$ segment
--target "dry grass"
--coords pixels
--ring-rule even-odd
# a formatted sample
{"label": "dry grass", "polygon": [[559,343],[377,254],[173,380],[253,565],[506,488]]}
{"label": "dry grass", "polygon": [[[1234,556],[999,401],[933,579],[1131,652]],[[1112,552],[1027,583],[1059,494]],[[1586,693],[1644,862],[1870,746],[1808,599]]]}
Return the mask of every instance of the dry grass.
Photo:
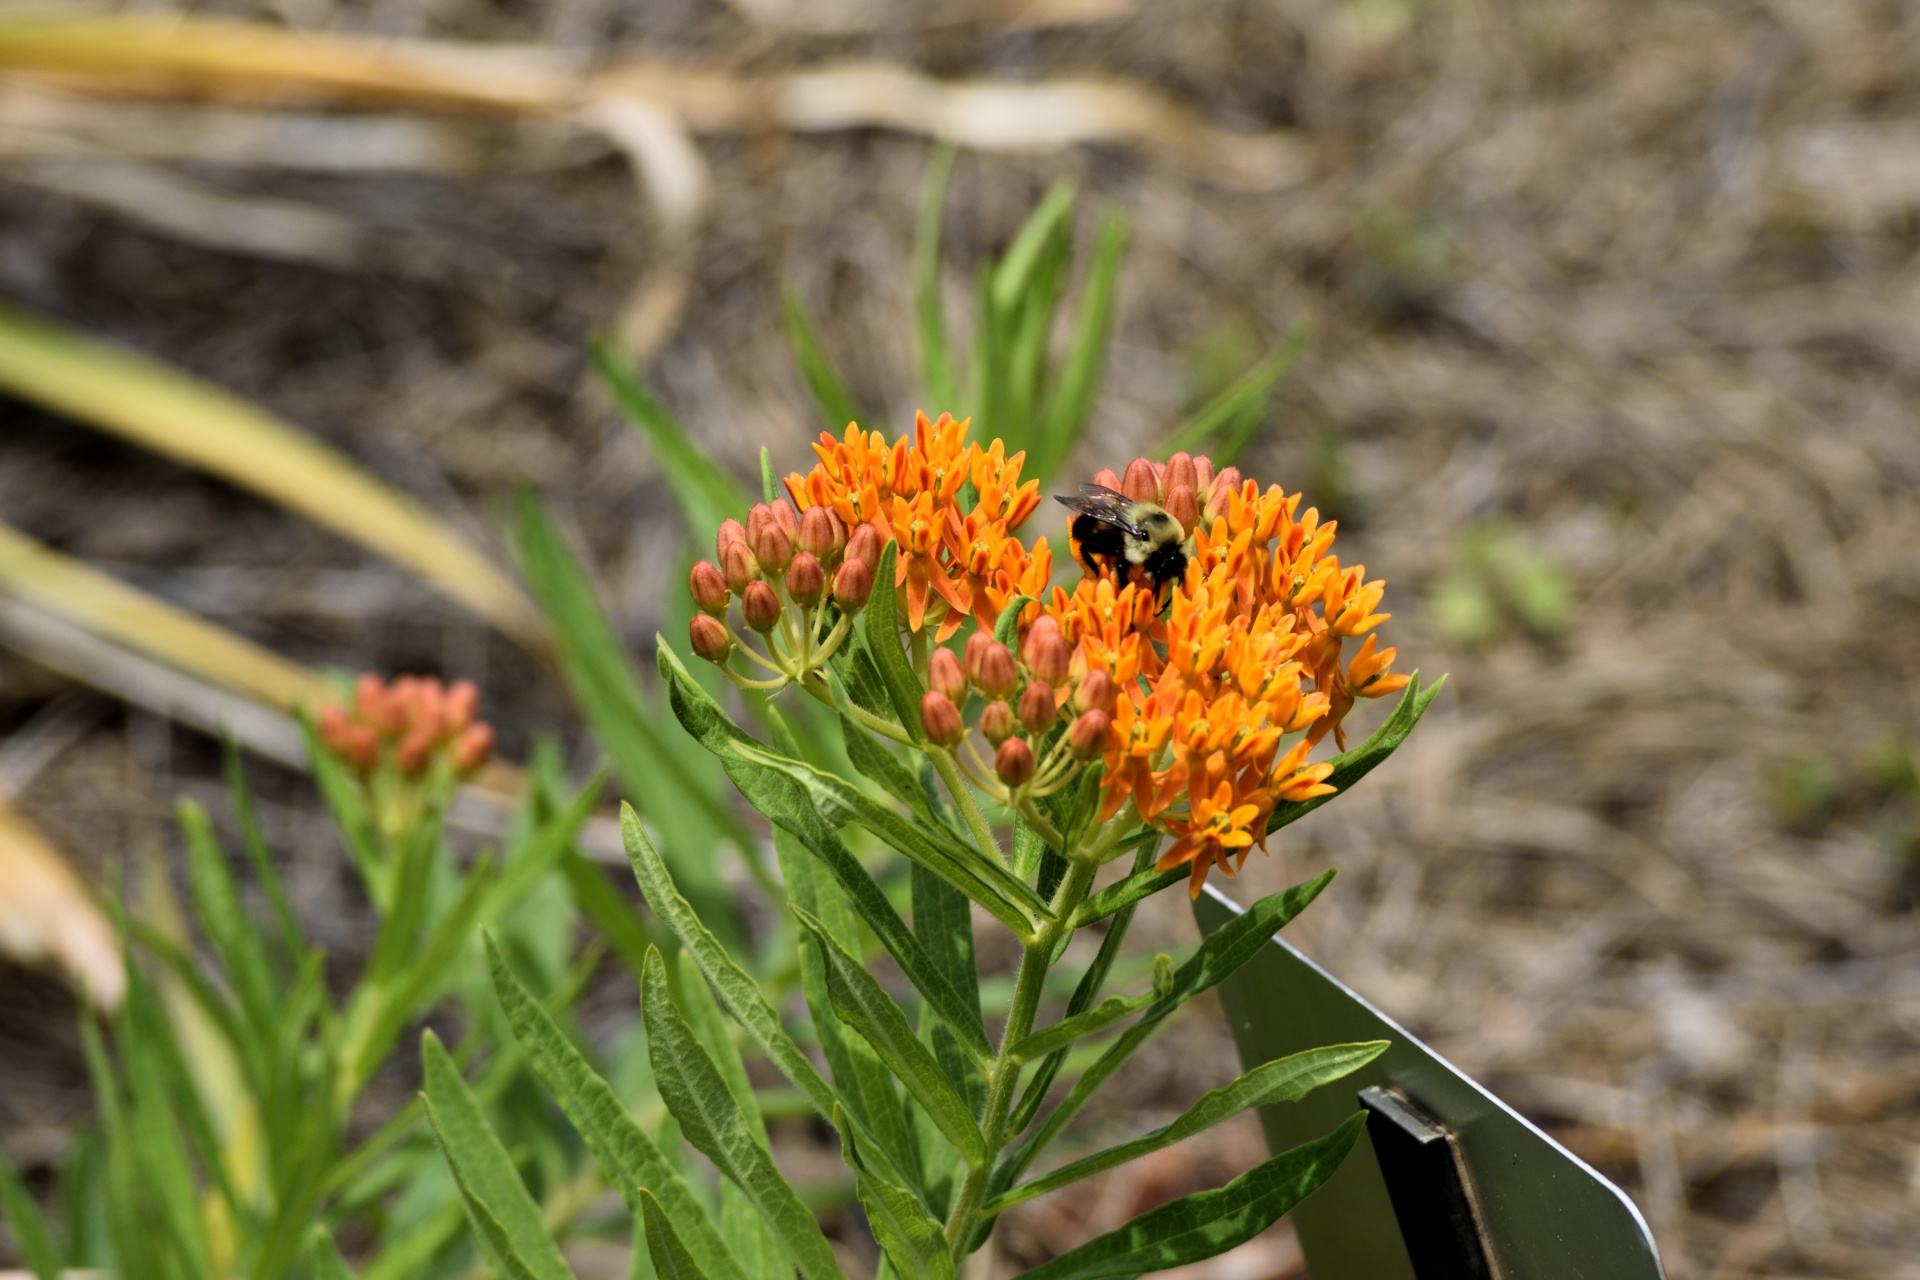
{"label": "dry grass", "polygon": [[[1118,17],[1038,27],[1005,4],[835,5],[836,31],[781,26],[782,5],[447,4],[286,0],[276,9],[306,25],[625,50],[756,76],[860,56],[971,78],[1125,77],[1221,128],[1288,136],[1308,159],[1303,181],[1275,190],[1213,183],[1165,155],[1124,145],[959,159],[946,240],[956,324],[972,269],[1059,174],[1122,203],[1137,220],[1110,379],[1080,469],[1119,461],[1178,418],[1208,353],[1311,315],[1320,327],[1248,469],[1310,488],[1342,517],[1349,551],[1388,579],[1402,664],[1452,672],[1450,690],[1395,764],[1247,871],[1245,894],[1331,862],[1344,876],[1297,928],[1305,947],[1632,1190],[1657,1230],[1674,1277],[1920,1276],[1920,881],[1893,847],[1920,819],[1866,779],[1883,742],[1920,743],[1920,368],[1915,368],[1920,13],[1866,0],[1465,3],[1430,9],[1390,32],[1394,0],[1112,6]],[[618,618],[638,646],[672,582],[672,515],[648,458],[585,376],[581,345],[667,252],[685,255],[684,309],[651,374],[681,415],[743,473],[761,442],[796,463],[816,422],[784,347],[776,288],[797,287],[860,400],[898,423],[913,406],[908,255],[925,142],[885,131],[794,135],[771,125],[706,140],[711,210],[689,243],[650,234],[617,158],[498,121],[444,121],[434,134],[466,160],[434,173],[299,173],[202,162],[184,172],[216,195],[285,201],[351,222],[366,253],[321,265],[184,244],[19,171],[0,170],[0,291],[261,399],[477,530],[502,486],[531,479],[593,551]],[[512,746],[565,716],[559,692],[509,647],[383,566],[213,483],[11,406],[0,450],[0,516],[309,662],[476,673]],[[19,805],[92,859],[165,840],[163,798],[209,786],[212,756],[200,740],[109,711],[31,778]],[[1550,637],[1511,623],[1473,647],[1444,635],[1422,597],[1459,565],[1463,538],[1497,520],[1578,588],[1571,626]],[[1,996],[9,1146],[43,1158],[82,1101],[62,1090],[53,997],[11,973]],[[1111,1113],[1130,1124],[1231,1072],[1224,1032],[1163,1043]],[[340,879],[298,783],[280,779],[273,815],[315,917],[340,903]],[[1023,1217],[1009,1252],[1043,1254],[1155,1188],[1129,1184],[1065,1217]],[[62,688],[36,668],[0,665],[0,717],[16,728]],[[1246,1140],[1236,1129],[1192,1165],[1128,1173],[1177,1190]],[[1153,930],[1182,937],[1181,904],[1167,902]],[[338,919],[319,937],[351,948],[359,931]]]}

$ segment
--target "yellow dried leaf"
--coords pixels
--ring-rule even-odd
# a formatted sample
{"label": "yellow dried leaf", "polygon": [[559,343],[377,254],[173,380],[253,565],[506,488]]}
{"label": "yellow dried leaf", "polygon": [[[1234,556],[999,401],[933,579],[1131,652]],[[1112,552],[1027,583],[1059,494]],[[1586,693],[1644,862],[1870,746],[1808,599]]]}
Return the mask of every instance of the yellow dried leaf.
{"label": "yellow dried leaf", "polygon": [[111,1012],[124,995],[125,975],[118,940],[110,923],[63,858],[37,829],[4,802],[0,802],[0,952],[19,962],[29,964],[52,963],[98,1006]]}

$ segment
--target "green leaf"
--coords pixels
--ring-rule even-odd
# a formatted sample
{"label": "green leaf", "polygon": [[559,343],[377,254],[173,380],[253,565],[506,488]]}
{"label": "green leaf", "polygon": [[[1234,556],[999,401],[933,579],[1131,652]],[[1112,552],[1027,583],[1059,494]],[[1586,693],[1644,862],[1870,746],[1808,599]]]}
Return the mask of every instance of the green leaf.
{"label": "green leaf", "polygon": [[796,294],[790,288],[782,290],[782,302],[789,336],[799,368],[822,413],[827,429],[836,437],[864,418],[819,343]]}
{"label": "green leaf", "polygon": [[572,1273],[542,1220],[540,1209],[519,1176],[504,1146],[488,1125],[482,1109],[436,1035],[429,1029],[421,1037],[426,1109],[440,1147],[455,1178],[475,1226],[497,1267],[504,1267],[507,1274],[532,1280],[571,1280]]}
{"label": "green leaf", "polygon": [[756,1141],[721,1076],[672,997],[663,960],[657,951],[650,953],[643,971],[641,1001],[650,1057],[661,1095],[689,1143],[704,1154],[750,1198],[807,1280],[844,1280],[817,1221],[782,1177],[765,1148]]}
{"label": "green leaf", "polygon": [[598,934],[609,942],[637,980],[648,947],[661,944],[662,939],[654,937],[643,918],[614,885],[607,871],[570,847],[562,855],[560,869],[568,884],[576,907]]}
{"label": "green leaf", "polygon": [[650,1192],[643,1188],[637,1193],[640,1204],[639,1215],[642,1223],[646,1250],[652,1261],[657,1280],[708,1280],[708,1276],[676,1232],[668,1215]]}
{"label": "green leaf", "polygon": [[532,494],[522,494],[519,554],[530,587],[554,626],[563,671],[574,698],[611,758],[623,786],[639,807],[664,825],[680,880],[708,926],[735,945],[740,939],[733,907],[717,868],[716,845],[726,840],[744,851],[749,837],[724,802],[716,776],[660,726],[660,717],[645,699],[617,635],[605,617],[580,565]]}
{"label": "green leaf", "polygon": [[[928,797],[911,771],[871,732],[861,727],[842,711],[838,718],[849,760],[860,774],[874,782],[924,822],[934,824],[939,823]],[[836,685],[836,695],[844,692]]]}
{"label": "green leaf", "polygon": [[390,889],[385,875],[381,840],[356,782],[348,772],[344,762],[320,744],[312,718],[302,712],[300,720],[310,770],[319,793],[331,812],[336,827],[345,841],[365,891],[377,911],[384,912],[391,908]]}
{"label": "green leaf", "polygon": [[1175,973],[1170,989],[1158,998],[1082,1076],[1048,1118],[1017,1150],[1007,1165],[1016,1171],[1024,1169],[1041,1149],[1057,1135],[1105,1080],[1151,1035],[1161,1021],[1194,996],[1218,984],[1258,953],[1274,934],[1309,905],[1335,876],[1331,869],[1306,883],[1263,898],[1206,939]]}
{"label": "green leaf", "polygon": [[1359,746],[1333,758],[1334,771],[1326,780],[1337,789],[1334,793],[1298,802],[1281,802],[1269,817],[1267,829],[1269,833],[1291,823],[1347,790],[1389,756],[1405,741],[1445,683],[1444,675],[1425,688],[1421,687],[1416,669],[1390,716]]}
{"label": "green leaf", "polygon": [[954,1272],[952,1256],[941,1227],[914,1193],[874,1172],[863,1157],[848,1124],[841,1124],[843,1162],[854,1172],[856,1193],[867,1213],[869,1225],[886,1255],[906,1280],[951,1280]]}
{"label": "green leaf", "polygon": [[60,1280],[62,1267],[53,1240],[32,1198],[4,1149],[0,1147],[0,1212],[11,1229],[17,1250],[23,1257],[36,1280]]}
{"label": "green leaf", "polygon": [[948,411],[958,414],[958,385],[944,317],[940,287],[940,246],[945,196],[955,153],[953,144],[941,141],[931,150],[923,186],[915,236],[914,256],[916,333],[920,363],[922,397],[933,412]]}
{"label": "green leaf", "polygon": [[838,945],[817,919],[796,905],[790,906],[796,916],[807,929],[825,961],[829,995],[835,1012],[846,1025],[864,1037],[881,1059],[931,1117],[944,1136],[958,1148],[971,1167],[983,1165],[989,1156],[975,1118],[929,1049],[916,1036],[904,1013],[858,960]]}
{"label": "green leaf", "polygon": [[309,1280],[354,1280],[354,1275],[339,1252],[331,1234],[324,1225],[317,1223],[311,1228],[304,1254],[304,1262]]}
{"label": "green leaf", "polygon": [[[914,932],[957,991],[977,1010],[979,1003],[978,976],[970,902],[963,894],[916,862],[910,868],[910,893]],[[922,1027],[944,1072],[968,1103],[969,1110],[978,1115],[984,1111],[985,1085],[982,1074],[973,1070],[963,1046],[955,1042],[951,1031],[937,1021]]]}
{"label": "green leaf", "polygon": [[776,477],[769,448],[762,446],[760,453],[760,466],[763,503],[772,504],[780,494],[781,487]]}
{"label": "green leaf", "polygon": [[1165,872],[1154,870],[1150,864],[1146,869],[1132,874],[1083,900],[1070,919],[1070,927],[1077,930],[1126,908],[1177,882],[1190,881],[1192,868],[1184,865]]}
{"label": "green leaf", "polygon": [[682,950],[676,957],[678,1002],[696,1036],[712,1058],[750,1129],[763,1146],[769,1145],[767,1133],[744,1062],[697,963],[688,951]]}
{"label": "green leaf", "polygon": [[1131,1277],[1215,1257],[1258,1235],[1325,1182],[1337,1169],[1359,1137],[1366,1116],[1358,1112],[1325,1137],[1300,1145],[1261,1164],[1219,1189],[1186,1196],[1158,1208],[1023,1275],[1023,1280],[1104,1280],[1108,1277]]}
{"label": "green leaf", "polygon": [[1175,1121],[1130,1141],[1083,1158],[1022,1184],[993,1201],[983,1212],[995,1214],[1095,1174],[1145,1156],[1194,1135],[1244,1110],[1298,1100],[1318,1087],[1349,1074],[1385,1052],[1389,1042],[1375,1041],[1316,1048],[1263,1064],[1224,1087],[1208,1092]]}
{"label": "green leaf", "polygon": [[799,784],[821,816],[830,824],[856,823],[908,858],[922,864],[1023,936],[1032,937],[1047,914],[1046,905],[1031,887],[1013,877],[1004,866],[939,840],[838,777],[748,743],[736,743],[734,750],[750,761],[771,768]]}
{"label": "green leaf", "polygon": [[1045,481],[1068,459],[1084,429],[1094,397],[1101,382],[1111,338],[1111,324],[1117,275],[1126,249],[1129,224],[1117,208],[1107,206],[1101,210],[1093,261],[1081,293],[1071,346],[1042,418],[1025,475]]}
{"label": "green leaf", "polygon": [[187,853],[190,888],[199,925],[220,956],[229,981],[254,1027],[265,1028],[272,1020],[277,1001],[277,984],[262,938],[245,913],[233,875],[204,810],[191,800],[179,802],[176,811]]}
{"label": "green leaf", "polygon": [[181,1082],[178,1048],[156,998],[135,966],[129,966],[127,990],[117,1031],[121,1065],[127,1082],[126,1141],[136,1177],[157,1204],[153,1207],[164,1237],[170,1239],[183,1266],[200,1274],[209,1274],[209,1249],[197,1200],[197,1187],[183,1129],[202,1139],[209,1129],[197,1098],[174,1087]]}
{"label": "green leaf", "polygon": [[868,652],[872,655],[894,710],[896,720],[916,743],[925,737],[920,722],[920,701],[924,692],[901,641],[898,605],[896,601],[896,580],[899,550],[897,541],[889,540],[874,571],[874,588],[864,616],[864,636]]}
{"label": "green leaf", "polygon": [[573,846],[580,830],[595,808],[604,782],[604,773],[596,773],[560,811],[548,815],[520,845],[493,885],[482,911],[484,918],[492,919],[519,903],[535,891]]}
{"label": "green leaf", "polygon": [[1292,327],[1270,354],[1220,392],[1164,440],[1155,453],[1163,459],[1178,451],[1201,452],[1211,449],[1216,465],[1225,466],[1235,459],[1262,422],[1273,390],[1302,352],[1312,336],[1312,324],[1303,320]]}
{"label": "green leaf", "polygon": [[756,745],[687,675],[676,654],[663,642],[658,649],[660,672],[669,685],[670,702],[684,727],[721,760],[732,780],[749,802],[772,823],[793,835],[824,866],[933,1010],[964,1039],[970,1053],[982,1064],[992,1059],[992,1050],[978,1024],[977,1014],[956,992],[887,899],[885,893],[810,802],[805,792],[781,772],[749,760],[740,750],[741,745]]}
{"label": "green leaf", "polygon": [[1034,1033],[1017,1043],[1009,1053],[1014,1062],[1024,1063],[1069,1046],[1076,1041],[1094,1034],[1120,1019],[1149,1006],[1157,996],[1153,991],[1134,996],[1111,996],[1094,1008],[1066,1018],[1054,1025]]}
{"label": "green leaf", "polygon": [[256,877],[272,908],[279,930],[283,956],[295,955],[305,949],[305,938],[298,925],[282,881],[273,862],[260,829],[251,796],[246,784],[239,745],[231,733],[222,733],[222,747],[224,770],[231,803],[240,826],[245,847]]}
{"label": "green leaf", "polygon": [[1027,606],[1039,602],[1034,598],[1023,594],[1015,596],[1002,611],[995,628],[995,640],[1017,653],[1019,649],[1018,629],[1021,615]]}
{"label": "green leaf", "polygon": [[647,438],[668,481],[668,488],[681,507],[687,527],[699,536],[716,529],[728,517],[743,519],[752,501],[741,485],[698,446],[674,417],[649,394],[629,364],[603,341],[592,343],[592,359],[625,416]]}
{"label": "green leaf", "polygon": [[585,1142],[609,1180],[637,1216],[642,1211],[638,1198],[644,1188],[663,1201],[684,1233],[686,1245],[710,1280],[745,1280],[745,1274],[688,1185],[635,1120],[611,1088],[560,1029],[546,1009],[525,989],[490,937],[485,941],[493,983],[512,1032],[532,1067]]}
{"label": "green leaf", "polygon": [[1054,184],[1029,216],[994,270],[991,287],[991,303],[1003,313],[1012,311],[1029,288],[1047,247],[1064,227],[1072,211],[1075,195],[1073,183],[1064,179]]}

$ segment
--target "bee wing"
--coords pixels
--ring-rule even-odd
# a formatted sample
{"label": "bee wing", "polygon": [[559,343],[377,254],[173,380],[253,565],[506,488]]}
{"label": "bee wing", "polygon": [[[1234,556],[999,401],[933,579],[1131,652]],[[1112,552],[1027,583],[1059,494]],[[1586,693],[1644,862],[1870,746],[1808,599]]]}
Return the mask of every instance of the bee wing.
{"label": "bee wing", "polygon": [[1055,495],[1056,501],[1078,513],[1118,527],[1138,537],[1145,537],[1146,533],[1130,516],[1134,502],[1121,493],[1102,485],[1088,483],[1080,486],[1081,494],[1076,497]]}

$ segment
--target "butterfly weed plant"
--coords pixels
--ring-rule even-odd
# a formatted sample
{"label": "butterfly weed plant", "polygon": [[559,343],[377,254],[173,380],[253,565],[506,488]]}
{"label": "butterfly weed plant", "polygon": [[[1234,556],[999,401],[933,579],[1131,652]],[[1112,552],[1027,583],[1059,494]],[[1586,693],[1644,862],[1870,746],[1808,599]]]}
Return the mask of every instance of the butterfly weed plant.
{"label": "butterfly weed plant", "polygon": [[[1107,993],[1134,909],[1147,895],[1234,872],[1276,830],[1347,788],[1403,740],[1432,698],[1377,642],[1383,586],[1333,555],[1334,527],[1287,493],[1185,453],[1095,476],[1105,489],[1171,514],[1187,532],[1184,571],[1160,580],[1072,547],[1080,579],[1060,586],[1048,537],[1021,537],[1044,501],[1019,452],[970,439],[968,422],[920,417],[909,435],[822,434],[812,470],[766,486],[745,519],[719,523],[714,557],[691,568],[690,662],[662,639],[657,660],[673,713],[772,827],[806,1019],[706,924],[631,807],[622,810],[624,843],[648,905],[678,943],[676,957],[650,950],[641,966],[641,1008],[652,1074],[666,1113],[649,1133],[493,952],[493,978],[519,1045],[624,1200],[634,1223],[635,1270],[682,1280],[838,1280],[842,1263],[805,1198],[778,1167],[733,1025],[833,1130],[889,1274],[945,1280],[982,1247],[1005,1210],[1179,1141],[1243,1110],[1293,1100],[1371,1060],[1384,1043],[1334,1045],[1257,1066],[1155,1131],[1034,1174],[1096,1092],[1185,1003],[1229,977],[1327,885],[1331,872],[1260,900],[1177,962],[1158,957],[1143,990]],[[1278,1155],[1224,1186],[1166,1204],[1029,1272],[1053,1280],[1137,1275],[1211,1257],[1262,1231],[1334,1172],[1360,1133],[1358,1114],[1322,1138]],[[431,1040],[425,1050],[428,1110],[484,1251],[501,1276],[564,1277],[569,1266],[447,1055]],[[989,1024],[975,954],[975,913],[1015,941],[1021,958],[1004,1013]],[[1056,1022],[1038,1020],[1075,933],[1105,925]],[[1397,695],[1397,708],[1366,742],[1345,751],[1344,721],[1357,700]],[[764,733],[746,728],[694,673],[705,665],[754,701]],[[830,725],[849,768],[834,770],[794,729],[807,706],[809,723]],[[903,998],[873,975],[883,950],[912,990]],[[719,1172],[716,1195],[679,1148],[684,1141]]]}

